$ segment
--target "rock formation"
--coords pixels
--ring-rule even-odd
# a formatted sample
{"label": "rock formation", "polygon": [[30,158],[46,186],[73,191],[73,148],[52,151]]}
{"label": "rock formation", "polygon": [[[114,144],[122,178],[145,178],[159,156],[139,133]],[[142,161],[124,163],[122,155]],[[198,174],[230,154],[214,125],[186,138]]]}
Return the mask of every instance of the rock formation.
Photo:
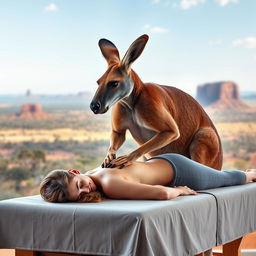
{"label": "rock formation", "polygon": [[27,104],[23,104],[21,107],[21,109],[20,113],[16,114],[17,117],[31,119],[45,119],[50,117],[52,116],[44,112],[43,111],[41,105],[36,103],[31,103]]}
{"label": "rock formation", "polygon": [[207,109],[216,110],[240,111],[246,111],[251,110],[251,107],[241,100],[240,96],[239,87],[237,84],[231,81],[220,81],[222,82],[208,83],[204,84],[197,87],[197,100],[199,101],[202,106],[207,107]]}

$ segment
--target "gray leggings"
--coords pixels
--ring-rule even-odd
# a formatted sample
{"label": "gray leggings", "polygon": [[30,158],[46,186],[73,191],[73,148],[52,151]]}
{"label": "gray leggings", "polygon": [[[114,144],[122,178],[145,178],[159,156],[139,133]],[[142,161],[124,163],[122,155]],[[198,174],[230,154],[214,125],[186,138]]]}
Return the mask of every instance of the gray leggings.
{"label": "gray leggings", "polygon": [[182,155],[172,153],[168,153],[152,157],[147,160],[154,159],[163,159],[167,161],[172,165],[174,172],[174,176],[173,180],[169,186],[187,186],[195,190],[200,190],[220,187],[245,184],[246,180],[246,176],[243,171],[235,170],[226,170],[220,171],[206,166],[192,160]]}

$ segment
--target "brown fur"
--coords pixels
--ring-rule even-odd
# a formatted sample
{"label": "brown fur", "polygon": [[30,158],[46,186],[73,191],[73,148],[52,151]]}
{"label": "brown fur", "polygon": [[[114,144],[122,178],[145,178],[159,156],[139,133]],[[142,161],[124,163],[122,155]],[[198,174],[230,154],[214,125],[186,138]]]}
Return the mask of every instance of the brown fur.
{"label": "brown fur", "polygon": [[[109,68],[105,73],[98,81],[99,87],[92,101],[92,108],[95,113],[105,113],[113,102],[112,115],[112,131],[109,150],[103,165],[107,166],[110,162],[116,165],[125,165],[134,160],[144,155],[148,157],[164,153],[179,153],[208,166],[221,170],[222,162],[222,151],[220,139],[215,127],[207,114],[195,99],[186,93],[174,87],[164,86],[152,83],[143,83],[139,77],[130,67],[130,66],[140,55],[144,48],[148,38],[145,34],[136,40],[129,48],[124,58],[120,62],[118,50],[110,41],[103,39],[99,43],[102,52],[109,64]],[[126,130],[129,130],[133,137],[140,146],[128,155],[114,159],[116,156],[116,152],[124,142]],[[130,90],[127,94],[120,96],[116,102],[112,99],[130,88]],[[112,81],[118,81],[118,86],[112,87]],[[93,106],[97,103],[101,106],[97,111]]]}

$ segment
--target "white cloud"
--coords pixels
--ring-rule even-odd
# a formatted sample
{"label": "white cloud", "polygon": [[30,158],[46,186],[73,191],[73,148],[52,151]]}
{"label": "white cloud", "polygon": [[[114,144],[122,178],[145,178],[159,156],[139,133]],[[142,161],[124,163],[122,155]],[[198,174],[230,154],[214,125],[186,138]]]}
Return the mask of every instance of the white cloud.
{"label": "white cloud", "polygon": [[151,27],[150,30],[152,33],[167,33],[169,30],[165,28],[154,26],[155,27]]}
{"label": "white cloud", "polygon": [[180,5],[181,8],[184,9],[188,9],[194,6],[196,6],[205,2],[205,0],[181,0]]}
{"label": "white cloud", "polygon": [[[172,4],[170,0],[151,0],[153,4],[160,4],[160,3],[164,6],[172,6],[170,7],[175,8],[179,5],[181,9],[188,9],[194,6],[196,6],[204,3],[209,0],[180,0],[179,4],[174,2]],[[235,4],[239,3],[240,0],[215,0],[221,7],[225,7],[227,5],[231,3]]]}
{"label": "white cloud", "polygon": [[51,3],[44,8],[46,10],[44,11],[51,12],[57,11],[57,9],[58,9],[55,3]]}
{"label": "white cloud", "polygon": [[207,43],[209,43],[209,45],[213,46],[217,45],[221,45],[222,44],[222,40],[221,39],[217,39],[215,40],[211,40]]}
{"label": "white cloud", "polygon": [[153,26],[149,24],[146,24],[144,27],[144,29],[146,29],[150,31],[152,33],[165,33],[169,32],[169,30],[165,28],[157,26]]}
{"label": "white cloud", "polygon": [[233,46],[241,46],[247,48],[256,48],[256,37],[249,37],[242,39],[234,40],[232,43]]}
{"label": "white cloud", "polygon": [[146,24],[145,26],[144,24],[144,29],[150,29],[151,25],[150,24]]}
{"label": "white cloud", "polygon": [[152,0],[153,5],[154,4],[156,4],[160,3],[160,0]]}
{"label": "white cloud", "polygon": [[238,0],[217,0],[217,1],[219,4],[220,5],[224,7],[225,6],[230,3],[237,3],[240,1]]}

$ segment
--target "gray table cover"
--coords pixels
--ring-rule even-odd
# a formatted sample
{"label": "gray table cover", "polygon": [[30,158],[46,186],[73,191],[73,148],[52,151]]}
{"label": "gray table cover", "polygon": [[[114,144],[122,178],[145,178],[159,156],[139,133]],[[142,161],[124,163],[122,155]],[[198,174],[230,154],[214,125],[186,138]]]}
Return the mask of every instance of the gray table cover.
{"label": "gray table cover", "polygon": [[215,196],[217,204],[217,210],[218,214],[217,223],[216,243],[219,245],[232,241],[243,236],[248,233],[256,231],[256,183],[252,183],[240,186],[224,187],[225,188],[207,190],[207,192]]}
{"label": "gray table cover", "polygon": [[85,204],[73,203],[48,203],[42,200],[40,196],[31,196],[0,201],[0,248],[11,248],[44,251],[117,256],[156,256],[163,255],[174,256],[193,255],[212,247],[216,244],[216,225],[217,215],[216,200],[212,195],[202,194],[195,196],[183,196],[170,201],[136,200],[109,200],[99,203],[89,203]]}
{"label": "gray table cover", "polygon": [[99,203],[93,203],[83,204],[75,203],[57,204],[44,202],[40,196],[33,196],[0,201],[0,248],[12,248],[43,251],[61,252],[100,255],[149,256],[169,255],[173,256],[194,255],[214,246],[229,242],[248,233],[256,231],[256,183],[245,185],[214,189],[205,191],[201,195],[180,197],[169,201],[109,200]]}

